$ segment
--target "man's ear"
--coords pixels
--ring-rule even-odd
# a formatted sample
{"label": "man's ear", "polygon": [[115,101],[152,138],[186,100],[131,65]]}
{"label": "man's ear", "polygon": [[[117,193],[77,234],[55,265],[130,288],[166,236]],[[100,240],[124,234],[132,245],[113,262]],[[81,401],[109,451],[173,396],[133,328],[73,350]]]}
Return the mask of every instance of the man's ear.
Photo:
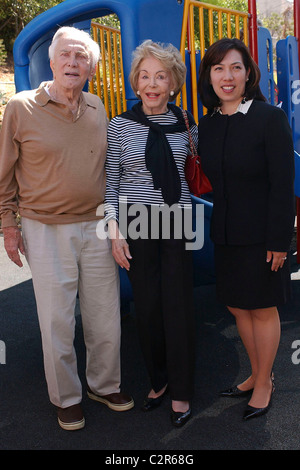
{"label": "man's ear", "polygon": [[96,73],[96,68],[98,66],[96,66],[92,68],[91,67],[90,75],[89,73],[88,79],[89,83],[91,81]]}
{"label": "man's ear", "polygon": [[54,79],[55,77],[55,69],[54,64],[52,60],[50,60],[50,67],[52,71],[53,77]]}

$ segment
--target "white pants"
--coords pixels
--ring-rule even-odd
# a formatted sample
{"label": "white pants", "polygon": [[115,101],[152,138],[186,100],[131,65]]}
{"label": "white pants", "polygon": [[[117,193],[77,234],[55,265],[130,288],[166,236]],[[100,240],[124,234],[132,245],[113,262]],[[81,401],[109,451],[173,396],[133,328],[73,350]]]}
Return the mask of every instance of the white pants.
{"label": "white pants", "polygon": [[41,333],[46,377],[50,399],[53,404],[63,408],[81,402],[82,394],[81,383],[78,376],[76,355],[74,347],[75,323],[75,304],[78,291],[87,356],[86,373],[87,382],[91,390],[101,395],[120,392],[120,308],[118,268],[112,256],[109,239],[99,240],[96,235],[97,221],[69,224],[48,225],[26,218],[22,218],[22,228],[27,260],[31,270]]}

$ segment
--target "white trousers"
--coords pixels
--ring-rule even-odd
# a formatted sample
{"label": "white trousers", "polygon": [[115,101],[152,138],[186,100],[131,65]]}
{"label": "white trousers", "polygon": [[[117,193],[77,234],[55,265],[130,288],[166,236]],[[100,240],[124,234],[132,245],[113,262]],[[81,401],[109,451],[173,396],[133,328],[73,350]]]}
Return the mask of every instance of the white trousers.
{"label": "white trousers", "polygon": [[78,375],[76,353],[74,347],[75,325],[75,305],[78,291],[86,352],[86,375],[88,386],[97,394],[103,395],[120,392],[120,305],[118,268],[112,256],[109,238],[101,240],[96,237],[97,221],[69,224],[48,225],[26,218],[22,218],[22,228],[27,260],[31,270],[42,340],[45,372],[50,400],[54,405],[64,408],[81,402],[82,388]]}

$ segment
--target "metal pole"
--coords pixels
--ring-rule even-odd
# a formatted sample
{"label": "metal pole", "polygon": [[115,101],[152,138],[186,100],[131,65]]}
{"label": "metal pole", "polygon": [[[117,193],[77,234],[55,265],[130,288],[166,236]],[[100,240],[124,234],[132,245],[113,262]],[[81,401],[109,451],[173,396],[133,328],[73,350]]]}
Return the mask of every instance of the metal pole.
{"label": "metal pole", "polygon": [[249,46],[252,56],[256,63],[258,63],[258,52],[257,31],[257,19],[256,0],[248,0],[249,23]]}

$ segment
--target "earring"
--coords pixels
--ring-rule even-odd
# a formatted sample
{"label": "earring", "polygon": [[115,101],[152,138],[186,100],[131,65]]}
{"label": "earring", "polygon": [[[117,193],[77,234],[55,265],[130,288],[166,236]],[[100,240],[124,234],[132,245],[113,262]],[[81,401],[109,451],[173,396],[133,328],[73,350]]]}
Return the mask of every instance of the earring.
{"label": "earring", "polygon": [[170,96],[174,96],[174,91],[172,89],[170,92]]}
{"label": "earring", "polygon": [[138,95],[140,95],[140,93],[138,89],[136,93]]}

